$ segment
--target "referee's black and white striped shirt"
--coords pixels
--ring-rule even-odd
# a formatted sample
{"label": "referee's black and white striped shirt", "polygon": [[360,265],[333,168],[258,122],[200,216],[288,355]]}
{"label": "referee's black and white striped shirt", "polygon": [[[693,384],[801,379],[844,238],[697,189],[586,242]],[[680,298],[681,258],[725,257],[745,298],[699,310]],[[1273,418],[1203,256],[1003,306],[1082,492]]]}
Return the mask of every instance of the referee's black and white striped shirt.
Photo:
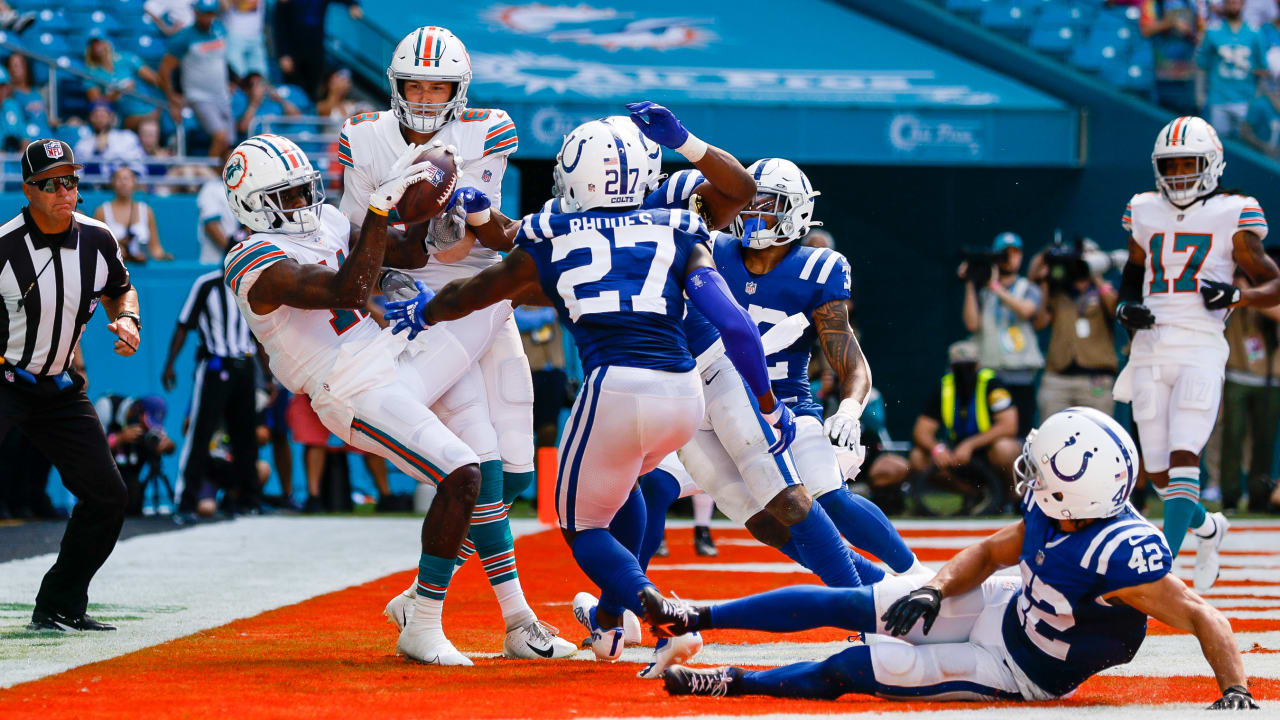
{"label": "referee's black and white striped shirt", "polygon": [[256,347],[248,325],[238,307],[230,289],[223,281],[223,269],[217,269],[200,276],[193,285],[178,318],[179,325],[189,330],[197,330],[202,341],[198,357],[202,359],[212,356],[225,357],[247,357],[255,354]]}
{"label": "referee's black and white striped shirt", "polygon": [[116,299],[131,288],[129,274],[124,264],[118,244],[107,225],[76,211],[69,232],[53,236],[42,234],[24,207],[21,213],[0,227],[0,346],[6,363],[36,375],[58,375],[68,368],[83,328],[96,310],[100,295]]}

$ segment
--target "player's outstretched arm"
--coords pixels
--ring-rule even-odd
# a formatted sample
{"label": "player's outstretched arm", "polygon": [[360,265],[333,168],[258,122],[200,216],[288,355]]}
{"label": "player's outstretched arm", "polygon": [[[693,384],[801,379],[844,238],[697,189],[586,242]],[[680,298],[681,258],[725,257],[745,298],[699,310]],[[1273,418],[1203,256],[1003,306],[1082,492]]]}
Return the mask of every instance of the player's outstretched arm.
{"label": "player's outstretched arm", "polygon": [[1247,678],[1230,623],[1222,613],[1192,591],[1171,573],[1156,581],[1124,588],[1103,597],[1108,600],[1117,600],[1166,624],[1195,635],[1199,641],[1204,655],[1214,672],[1220,689],[1226,694],[1237,687],[1247,695]]}
{"label": "player's outstretched arm", "polygon": [[289,259],[274,263],[264,270],[249,290],[247,295],[252,311],[258,314],[267,314],[282,305],[305,309],[365,308],[384,260],[386,246],[387,214],[372,209],[366,216],[360,231],[351,244],[351,256],[337,269],[317,264],[301,264]]}
{"label": "player's outstretched arm", "polygon": [[783,452],[794,438],[795,433],[794,420],[789,409],[773,395],[762,343],[757,327],[748,314],[734,299],[723,279],[716,270],[709,250],[699,242],[694,248],[686,268],[685,289],[690,301],[719,331],[727,355],[754,395],[765,420],[779,431],[779,438],[769,450],[777,454]]}
{"label": "player's outstretched arm", "polygon": [[723,229],[754,198],[756,187],[754,180],[734,157],[725,151],[709,144],[688,132],[679,120],[669,109],[648,101],[626,104],[632,119],[647,138],[680,154],[693,163],[706,179],[695,191],[703,200],[702,214],[712,229]]}
{"label": "player's outstretched arm", "polygon": [[937,589],[944,598],[965,593],[978,587],[997,570],[1018,564],[1025,533],[1025,523],[1021,519],[957,553],[926,585]]}
{"label": "player's outstretched arm", "polygon": [[472,277],[453,281],[444,286],[424,308],[422,312],[423,325],[427,325],[461,318],[473,311],[492,305],[503,300],[527,296],[530,285],[537,285],[538,279],[536,264],[532,257],[524,250],[517,248],[498,263],[489,267]]}

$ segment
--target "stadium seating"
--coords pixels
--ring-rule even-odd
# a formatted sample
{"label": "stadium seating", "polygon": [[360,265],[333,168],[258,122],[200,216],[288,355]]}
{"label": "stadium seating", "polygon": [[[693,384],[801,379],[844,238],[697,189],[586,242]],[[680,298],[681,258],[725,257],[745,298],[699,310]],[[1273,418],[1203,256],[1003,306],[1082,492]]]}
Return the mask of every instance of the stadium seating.
{"label": "stadium seating", "polygon": [[1121,89],[1145,97],[1150,95],[1153,81],[1153,61],[1151,43],[1141,36],[1138,26],[1140,13],[1137,7],[1108,7],[1103,0],[934,0],[951,12],[1016,41],[1022,42],[1046,55],[1092,74]]}

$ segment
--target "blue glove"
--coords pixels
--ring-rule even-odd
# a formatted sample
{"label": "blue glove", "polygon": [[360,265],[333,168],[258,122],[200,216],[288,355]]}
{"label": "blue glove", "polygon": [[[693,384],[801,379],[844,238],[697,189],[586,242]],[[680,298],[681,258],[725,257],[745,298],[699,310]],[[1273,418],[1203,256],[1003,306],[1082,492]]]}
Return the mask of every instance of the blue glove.
{"label": "blue glove", "polygon": [[677,117],[666,107],[648,101],[626,104],[632,120],[647,138],[669,149],[679,148],[688,140],[689,134]]}
{"label": "blue glove", "polygon": [[425,319],[425,312],[427,305],[434,296],[434,292],[420,281],[414,281],[419,293],[411,299],[387,302],[386,306],[387,310],[384,317],[389,321],[394,320],[398,321],[393,328],[393,334],[398,334],[405,330],[409,330],[409,339],[412,340],[430,325]]}
{"label": "blue glove", "polygon": [[763,417],[767,423],[778,431],[778,439],[769,447],[769,452],[774,455],[779,455],[786,451],[789,446],[794,440],[796,435],[795,418],[789,407],[781,401],[775,401],[774,410],[768,413],[764,413]]}
{"label": "blue glove", "polygon": [[464,187],[454,190],[446,207],[446,211],[454,209],[455,205],[460,203],[464,211],[468,214],[480,212],[491,207],[491,201],[483,191],[470,187]]}

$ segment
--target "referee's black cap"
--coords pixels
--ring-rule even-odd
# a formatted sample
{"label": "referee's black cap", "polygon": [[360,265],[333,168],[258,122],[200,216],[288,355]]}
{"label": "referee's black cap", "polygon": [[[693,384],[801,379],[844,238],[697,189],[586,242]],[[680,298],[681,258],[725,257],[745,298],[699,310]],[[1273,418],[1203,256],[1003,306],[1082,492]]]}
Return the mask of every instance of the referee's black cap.
{"label": "referee's black cap", "polygon": [[31,142],[25,149],[22,160],[22,179],[25,181],[36,175],[57,167],[70,166],[76,170],[83,169],[82,165],[75,163],[73,152],[70,145],[62,141],[51,138],[44,138]]}

